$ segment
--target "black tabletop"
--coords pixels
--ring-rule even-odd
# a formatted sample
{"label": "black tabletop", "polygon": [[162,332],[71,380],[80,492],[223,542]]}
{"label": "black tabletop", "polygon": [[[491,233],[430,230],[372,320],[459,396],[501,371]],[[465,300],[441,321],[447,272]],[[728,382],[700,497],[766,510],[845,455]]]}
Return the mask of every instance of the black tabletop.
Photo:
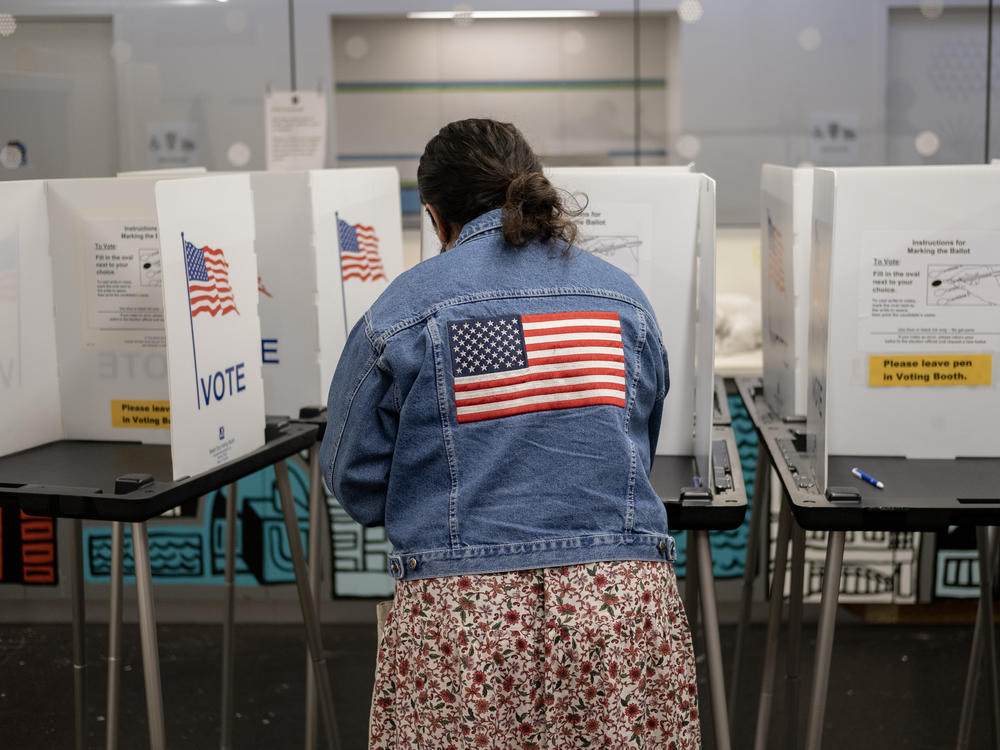
{"label": "black tabletop", "polygon": [[[790,499],[792,512],[801,527],[813,530],[936,530],[951,525],[1000,524],[1000,458],[915,459],[896,456],[833,455],[828,458],[827,485],[845,490],[840,499],[819,490],[810,469],[810,457],[806,454],[804,423],[780,419],[769,408],[763,398],[759,379],[741,379],[736,381],[742,398]],[[880,489],[854,476],[851,470],[856,467],[885,484]]]}
{"label": "black tabletop", "polygon": [[711,530],[731,530],[741,525],[745,517],[747,500],[735,438],[731,427],[718,425],[713,428],[711,477],[697,477],[702,487],[695,487],[697,472],[695,456],[659,455],[654,458],[650,478],[654,489],[666,505],[670,528],[674,530],[702,529]]}
{"label": "black tabletop", "polygon": [[[667,506],[670,526],[674,530],[695,529],[726,530],[736,528],[743,522],[747,505],[746,494],[734,435],[729,423],[729,411],[722,379],[717,377],[715,391],[715,426],[713,436],[713,476],[703,478],[703,484],[712,492],[710,500],[688,497],[682,491],[694,484],[697,473],[695,456],[656,456],[653,462],[651,478],[654,488]],[[326,426],[326,409],[322,407],[304,407],[295,421],[318,426],[317,440],[321,440]]]}
{"label": "black tabletop", "polygon": [[27,514],[134,522],[148,520],[188,500],[210,492],[309,447],[316,442],[317,426],[303,423],[268,424],[267,440],[264,446],[242,457],[195,476],[174,480],[169,446],[107,441],[56,441],[0,458],[0,502],[16,502]]}

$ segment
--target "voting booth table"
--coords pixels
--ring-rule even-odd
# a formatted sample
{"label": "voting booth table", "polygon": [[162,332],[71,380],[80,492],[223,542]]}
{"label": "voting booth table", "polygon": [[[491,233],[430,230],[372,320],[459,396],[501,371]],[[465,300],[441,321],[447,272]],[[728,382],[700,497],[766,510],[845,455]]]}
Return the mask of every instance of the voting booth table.
{"label": "voting booth table", "polygon": [[[715,732],[719,749],[731,747],[708,531],[734,529],[742,523],[746,509],[746,496],[734,435],[728,423],[724,394],[719,401],[713,370],[715,267],[715,183],[707,176],[690,172],[689,168],[643,167],[547,168],[546,175],[556,187],[578,197],[584,209],[576,219],[580,234],[576,244],[628,273],[644,291],[659,321],[670,365],[670,388],[664,403],[663,420],[651,473],[652,484],[666,504],[671,529],[688,531],[687,609],[693,632],[696,628],[700,593]],[[425,259],[441,251],[441,244],[426,215],[422,230],[422,254]]]}
{"label": "voting booth table", "polygon": [[[326,428],[326,398],[337,362],[350,329],[403,268],[399,175],[394,168],[361,168],[251,174],[258,260],[264,396],[268,414],[290,415],[295,423],[315,426],[317,436],[308,451],[309,500],[308,583],[313,600],[320,597],[321,535],[328,525],[324,523],[325,498],[319,462],[319,445]],[[317,688],[311,664],[307,663],[305,748],[317,746],[315,713]],[[233,716],[230,697],[224,704],[224,716]],[[227,534],[227,544],[233,544],[233,537]]]}
{"label": "voting booth table", "polygon": [[[951,525],[975,526],[979,553],[980,604],[959,728],[958,748],[968,744],[981,660],[987,664],[993,731],[1000,735],[992,591],[997,546],[987,527],[1000,522],[1000,449],[994,433],[1000,414],[996,361],[1000,351],[1000,212],[1000,174],[987,167],[941,167],[818,169],[811,181],[792,170],[765,168],[763,175],[762,235],[765,381],[740,380],[737,387],[761,438],[746,571],[752,571],[771,465],[777,471],[784,498],[779,519],[755,749],[767,747],[788,543],[792,539],[788,676],[797,680],[802,599],[803,530],[829,530],[813,678],[805,742],[798,737],[796,687],[788,683],[786,717],[789,745],[818,750],[821,741],[846,531],[935,530]],[[790,244],[800,212],[809,215],[811,249],[807,262]],[[809,263],[809,287],[804,287],[799,262]],[[808,344],[804,350],[800,333],[808,326]],[[745,579],[743,604],[747,606],[750,589]]]}
{"label": "voting booth table", "polygon": [[[0,184],[0,243],[4,272],[3,314],[0,321],[5,351],[15,353],[2,397],[5,420],[16,427],[0,434],[0,502],[17,504],[24,513],[74,519],[71,550],[77,747],[83,747],[85,732],[82,561],[82,519],[112,521],[107,746],[117,746],[124,523],[131,525],[151,747],[166,747],[146,522],[164,511],[274,464],[311,652],[322,659],[315,605],[305,584],[304,563],[285,459],[315,443],[316,426],[265,420],[253,213],[248,175],[233,175],[170,184],[146,177]],[[332,704],[323,705],[328,730],[333,727]]]}

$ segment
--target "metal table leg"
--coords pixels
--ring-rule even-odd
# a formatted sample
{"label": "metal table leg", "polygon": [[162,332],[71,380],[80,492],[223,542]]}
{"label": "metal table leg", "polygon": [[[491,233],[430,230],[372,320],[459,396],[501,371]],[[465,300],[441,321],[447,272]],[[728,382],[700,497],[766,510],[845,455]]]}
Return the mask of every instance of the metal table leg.
{"label": "metal table leg", "polygon": [[814,671],[806,738],[806,750],[820,750],[821,745],[836,616],[846,533],[842,531],[829,532],[823,583],[822,601],[818,629]]}
{"label": "metal table leg", "polygon": [[72,562],[71,595],[74,681],[75,747],[79,750],[84,750],[86,738],[86,666],[85,643],[85,605],[83,571],[82,521],[74,518],[71,522],[71,547],[70,554]]}
{"label": "metal table leg", "polygon": [[685,575],[685,608],[693,641],[693,647],[697,652],[699,617],[700,613],[698,580],[699,582],[698,558],[696,551],[696,546],[693,540],[695,532],[688,529],[686,533],[686,557],[685,564],[686,568]]}
{"label": "metal table leg", "polygon": [[968,668],[959,723],[958,738],[956,744],[956,750],[968,750],[970,740],[974,707],[980,674],[980,662],[983,650],[983,631],[989,616],[985,611],[985,603],[981,596],[978,604]]}
{"label": "metal table leg", "polygon": [[760,439],[758,449],[747,543],[747,552],[741,592],[740,614],[735,639],[733,662],[728,695],[728,706],[732,723],[736,702],[744,642],[750,619],[760,540],[766,508],[769,498],[770,473],[770,456],[763,439]]}
{"label": "metal table leg", "polygon": [[[308,546],[308,565],[310,590],[315,602],[320,601],[320,589],[322,566],[320,555],[323,511],[323,495],[319,456],[319,447],[318,443],[310,447],[308,460],[309,478],[309,506],[310,512]],[[311,657],[307,648],[306,659],[306,699],[305,750],[314,750],[317,745],[318,725],[316,719],[316,689]]]}
{"label": "metal table leg", "polygon": [[783,595],[791,521],[790,504],[783,499],[780,511],[774,565],[774,572],[770,592],[768,627],[765,651],[763,676],[758,708],[754,746],[754,750],[766,750],[767,746],[777,664],[777,652],[783,600]]}
{"label": "metal table leg", "polygon": [[[978,605],[969,663],[959,724],[958,739],[956,745],[957,750],[967,750],[970,742],[972,722],[976,695],[978,688],[985,633],[985,628],[992,623],[992,613],[986,610],[984,600],[981,595]],[[1000,551],[1000,530],[993,529],[990,556],[991,570],[995,571],[1000,563],[997,556]],[[1000,737],[997,744],[1000,745]]]}
{"label": "metal table leg", "polygon": [[220,749],[227,750],[232,747],[232,735],[234,712],[234,673],[235,669],[234,652],[235,575],[237,483],[233,482],[227,489],[225,511],[225,590],[222,650],[221,705]]}
{"label": "metal table leg", "polygon": [[980,576],[980,605],[984,613],[982,633],[985,647],[985,656],[989,689],[988,695],[992,725],[996,746],[1000,749],[1000,683],[998,683],[997,654],[993,616],[993,581],[992,560],[989,528],[984,526],[976,527],[976,531]]}
{"label": "metal table leg", "polygon": [[112,540],[110,580],[110,604],[109,627],[107,710],[106,743],[107,750],[117,750],[120,700],[122,604],[123,598],[123,556],[124,522],[112,522]]}
{"label": "metal table leg", "polygon": [[159,665],[157,639],[147,532],[145,522],[132,523],[133,556],[134,556],[140,632],[151,750],[166,750],[164,718]]}
{"label": "metal table leg", "polygon": [[786,660],[785,691],[786,704],[785,715],[786,739],[785,748],[796,748],[800,746],[799,737],[799,681],[801,656],[805,531],[797,524],[793,524],[789,611],[789,619]]}
{"label": "metal table leg", "polygon": [[307,568],[304,556],[292,494],[287,465],[285,461],[279,461],[274,466],[298,591],[300,605],[305,626],[307,641],[312,658],[321,712],[328,743],[335,750],[339,750],[340,744],[335,718],[332,697],[332,690],[323,649],[318,617],[309,584]]}
{"label": "metal table leg", "polygon": [[707,530],[688,531],[689,556],[697,556],[698,560],[699,583],[705,640],[705,644],[709,673],[713,720],[715,732],[715,745],[718,750],[731,750],[731,736],[727,710],[719,628],[709,536]]}

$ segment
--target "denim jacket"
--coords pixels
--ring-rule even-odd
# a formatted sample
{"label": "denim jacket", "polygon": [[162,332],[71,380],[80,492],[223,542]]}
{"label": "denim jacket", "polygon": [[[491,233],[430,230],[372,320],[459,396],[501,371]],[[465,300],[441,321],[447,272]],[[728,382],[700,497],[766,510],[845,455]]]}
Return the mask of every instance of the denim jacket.
{"label": "denim jacket", "polygon": [[673,561],[676,547],[667,530],[666,510],[648,479],[669,378],[660,331],[647,299],[626,273],[583,251],[533,243],[517,250],[504,242],[498,209],[467,223],[450,251],[423,262],[399,276],[364,315],[349,336],[330,387],[327,427],[320,452],[325,482],[348,514],[365,526],[385,525],[392,548],[389,570],[397,580],[505,571],[613,560]]}

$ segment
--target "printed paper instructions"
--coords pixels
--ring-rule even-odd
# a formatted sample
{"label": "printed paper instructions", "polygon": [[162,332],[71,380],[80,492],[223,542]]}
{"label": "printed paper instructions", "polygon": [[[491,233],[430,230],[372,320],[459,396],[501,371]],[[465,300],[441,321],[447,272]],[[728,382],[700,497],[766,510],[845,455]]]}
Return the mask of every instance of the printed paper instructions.
{"label": "printed paper instructions", "polygon": [[863,235],[859,271],[859,344],[863,351],[913,351],[913,346],[1000,350],[1000,231],[971,231],[947,233],[927,233],[892,230],[873,231]]}
{"label": "printed paper instructions", "polygon": [[635,279],[639,274],[639,261],[643,246],[651,247],[651,208],[648,204],[628,203],[614,203],[595,206],[592,202],[576,220],[580,232],[579,243],[581,247],[624,271]]}
{"label": "printed paper instructions", "polygon": [[84,340],[88,346],[113,349],[134,348],[143,349],[162,348],[165,344],[160,253],[156,220],[125,221],[116,219],[98,220],[81,221],[79,237],[80,259],[84,267],[85,291]]}

